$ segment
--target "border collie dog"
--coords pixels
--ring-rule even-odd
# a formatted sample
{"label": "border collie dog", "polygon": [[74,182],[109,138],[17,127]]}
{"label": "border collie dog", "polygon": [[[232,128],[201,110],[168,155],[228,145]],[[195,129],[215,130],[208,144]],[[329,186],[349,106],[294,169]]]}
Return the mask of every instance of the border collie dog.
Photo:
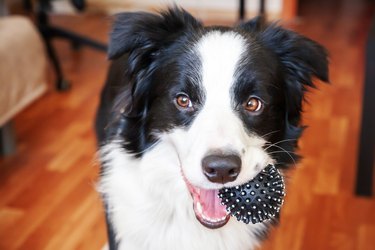
{"label": "border collie dog", "polygon": [[269,164],[273,164],[282,172],[298,158],[295,152],[303,127],[300,123],[303,97],[308,87],[313,87],[312,77],[328,82],[328,66],[326,50],[312,40],[273,24],[267,25],[257,18],[233,27],[205,27],[187,12],[176,6],[158,14],[140,12],[117,14],[110,37],[108,54],[112,62],[102,95],[96,123],[102,169],[98,187],[105,204],[111,249],[142,250],[150,249],[163,250],[228,250],[254,249],[264,237],[271,225],[277,223],[277,219],[255,224],[245,224],[230,217],[217,196],[220,188],[240,185],[250,180]]}

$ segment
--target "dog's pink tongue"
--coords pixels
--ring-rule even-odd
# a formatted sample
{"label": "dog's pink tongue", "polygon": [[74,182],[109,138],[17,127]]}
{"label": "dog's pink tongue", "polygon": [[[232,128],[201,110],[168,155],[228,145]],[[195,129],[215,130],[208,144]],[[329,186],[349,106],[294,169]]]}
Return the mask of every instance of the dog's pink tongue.
{"label": "dog's pink tongue", "polygon": [[210,190],[200,189],[200,199],[199,199],[203,209],[204,214],[209,217],[212,218],[221,218],[227,215],[226,209],[224,205],[222,205],[220,200],[218,196],[218,190]]}

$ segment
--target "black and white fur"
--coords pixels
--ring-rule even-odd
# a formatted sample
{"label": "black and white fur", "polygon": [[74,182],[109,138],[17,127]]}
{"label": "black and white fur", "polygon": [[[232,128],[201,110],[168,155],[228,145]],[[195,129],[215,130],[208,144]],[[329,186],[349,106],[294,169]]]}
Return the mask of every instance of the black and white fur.
{"label": "black and white fur", "polygon": [[[110,38],[109,58],[113,60],[102,96],[96,123],[102,167],[99,189],[104,199],[110,232],[110,244],[112,249],[161,249],[166,250],[219,249],[255,249],[272,222],[246,225],[231,218],[226,225],[216,229],[207,228],[198,221],[194,212],[192,197],[187,186],[187,182],[196,187],[207,189],[215,189],[242,184],[250,179],[271,162],[281,169],[285,169],[299,157],[294,153],[302,128],[300,122],[303,97],[306,87],[313,87],[312,76],[328,82],[327,54],[324,48],[313,41],[298,34],[275,25],[263,25],[260,18],[232,27],[205,27],[188,13],[176,7],[159,14],[142,13],[125,13],[117,15]],[[202,172],[202,159],[209,154],[234,154],[241,158],[241,171],[234,181],[224,183],[210,182]],[[251,113],[244,107],[252,96],[262,104],[261,109]],[[189,98],[189,107],[178,106],[175,99],[182,94]]]}

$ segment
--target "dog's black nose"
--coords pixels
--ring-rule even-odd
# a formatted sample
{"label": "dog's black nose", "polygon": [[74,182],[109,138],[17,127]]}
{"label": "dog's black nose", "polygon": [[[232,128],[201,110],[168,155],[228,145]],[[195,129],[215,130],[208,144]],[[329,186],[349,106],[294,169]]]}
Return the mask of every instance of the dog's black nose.
{"label": "dog's black nose", "polygon": [[202,159],[202,166],[204,175],[212,182],[224,184],[225,183],[230,182],[235,180],[239,174],[241,169],[241,158],[237,155],[208,155]]}

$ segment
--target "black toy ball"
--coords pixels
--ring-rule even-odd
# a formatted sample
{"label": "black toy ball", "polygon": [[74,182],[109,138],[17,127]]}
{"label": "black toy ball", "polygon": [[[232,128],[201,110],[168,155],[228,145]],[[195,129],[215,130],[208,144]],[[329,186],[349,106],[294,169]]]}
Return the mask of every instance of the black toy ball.
{"label": "black toy ball", "polygon": [[247,224],[251,221],[253,224],[274,218],[278,214],[283,203],[283,199],[285,195],[284,190],[284,181],[282,176],[278,170],[276,169],[274,165],[269,165],[261,171],[258,175],[248,182],[242,185],[229,188],[224,188],[219,191],[218,195],[222,202],[221,203],[226,206],[227,211],[232,215],[236,217],[238,221],[242,221]]}

